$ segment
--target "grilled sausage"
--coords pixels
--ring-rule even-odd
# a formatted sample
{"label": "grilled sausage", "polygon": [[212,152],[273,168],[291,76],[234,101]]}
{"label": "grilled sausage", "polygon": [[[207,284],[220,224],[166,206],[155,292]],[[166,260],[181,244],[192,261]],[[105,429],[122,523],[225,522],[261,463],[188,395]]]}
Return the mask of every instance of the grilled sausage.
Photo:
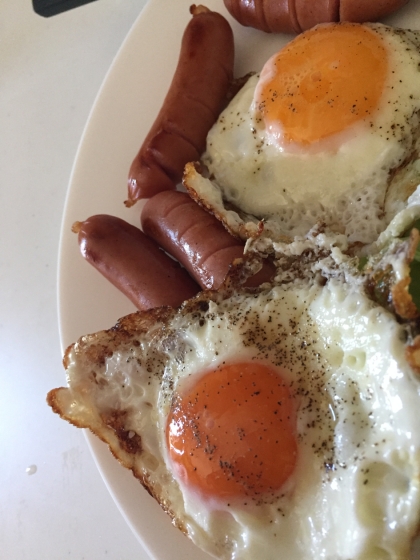
{"label": "grilled sausage", "polygon": [[190,10],[193,16],[184,33],[177,68],[162,107],[153,125],[130,168],[128,182],[128,200],[124,203],[129,207],[142,198],[148,198],[161,191],[175,188],[176,184],[181,181],[184,165],[189,161],[198,160],[204,148],[207,134],[222,109],[233,75],[234,47],[231,27],[224,17],[203,7],[193,5]]}
{"label": "grilled sausage", "polygon": [[356,22],[376,21],[396,11],[406,4],[409,0],[224,0],[224,4],[232,16],[242,25],[256,28],[266,32],[299,33],[321,23],[345,21]]}
{"label": "grilled sausage", "polygon": [[[229,267],[234,260],[243,256],[244,245],[230,234],[217,219],[202,208],[186,194],[178,191],[167,191],[158,194],[145,203],[141,217],[142,230],[153,239],[185,267],[202,288],[217,289],[226,277]],[[247,281],[246,286],[257,286],[272,277],[274,270],[270,264],[265,263],[261,271]]]}
{"label": "grilled sausage", "polygon": [[340,0],[340,20],[356,22],[375,21],[393,13],[408,3],[408,0]]}
{"label": "grilled sausage", "polygon": [[118,218],[107,215],[95,215],[83,222],[76,222],[73,226],[73,231],[78,234],[78,239],[81,252],[85,259],[116,287],[127,296],[140,311],[155,307],[166,305],[177,307],[185,300],[192,297],[199,291],[199,287],[182,267],[167,255],[148,237],[138,228]]}

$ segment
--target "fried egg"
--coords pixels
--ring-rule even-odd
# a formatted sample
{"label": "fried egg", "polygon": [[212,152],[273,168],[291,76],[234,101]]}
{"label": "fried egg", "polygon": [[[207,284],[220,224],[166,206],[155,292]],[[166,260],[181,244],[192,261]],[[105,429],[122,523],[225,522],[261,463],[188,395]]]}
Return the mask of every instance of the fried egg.
{"label": "fried egg", "polygon": [[[88,427],[108,443],[114,454],[134,473],[196,545],[219,559],[250,559],[343,560],[406,559],[420,519],[420,433],[417,426],[420,385],[404,358],[406,329],[386,310],[369,300],[355,275],[351,281],[351,261],[344,257],[341,265],[324,251],[303,262],[293,281],[279,281],[251,291],[240,288],[204,293],[175,310],[164,308],[125,317],[111,330],[83,337],[67,350],[64,362],[70,387],[52,390],[47,399],[55,411],[77,426]],[[320,261],[329,262],[330,276],[319,276]],[[344,266],[349,267],[346,283],[343,278]]]}
{"label": "fried egg", "polygon": [[379,24],[323,24],[297,37],[267,62],[259,75],[252,76],[222,114],[209,133],[202,162],[208,170],[208,178],[204,179],[189,166],[186,173],[186,186],[194,196],[218,215],[234,234],[248,237],[252,234],[252,227],[244,234],[243,224],[263,221],[267,231],[274,231],[277,237],[303,235],[318,222],[324,222],[335,231],[346,234],[350,242],[372,243],[404,204],[420,181],[419,149],[420,71],[420,36],[418,32],[392,28]]}

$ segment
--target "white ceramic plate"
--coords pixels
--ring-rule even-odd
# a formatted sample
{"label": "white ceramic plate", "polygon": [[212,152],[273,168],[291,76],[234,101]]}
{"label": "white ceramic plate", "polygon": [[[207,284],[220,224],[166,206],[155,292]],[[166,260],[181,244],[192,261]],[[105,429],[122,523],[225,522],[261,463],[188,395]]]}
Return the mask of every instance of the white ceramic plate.
{"label": "white ceramic plate", "polygon": [[[176,65],[182,33],[190,18],[189,9],[192,0],[150,0],[131,30],[112,65],[100,90],[85,129],[77,154],[69,187],[62,228],[59,273],[59,321],[63,348],[84,334],[111,327],[122,316],[134,311],[132,304],[83,260],[79,253],[76,235],[71,233],[72,222],[100,213],[112,214],[134,224],[139,225],[139,204],[128,210],[123,203],[126,197],[126,179],[130,165],[157,113],[168,88]],[[169,519],[135,479],[113,459],[106,446],[88,434],[88,439],[97,465],[112,496],[129,525],[152,557],[157,560],[209,560],[209,556],[201,552],[173,527]],[[252,70],[258,70],[269,56],[280,48],[290,37],[282,35],[275,36],[239,26],[226,13],[222,0],[206,0],[207,6],[226,15],[234,30],[236,49],[235,72],[238,77]],[[412,3],[385,22],[403,27],[420,28],[420,5]]]}

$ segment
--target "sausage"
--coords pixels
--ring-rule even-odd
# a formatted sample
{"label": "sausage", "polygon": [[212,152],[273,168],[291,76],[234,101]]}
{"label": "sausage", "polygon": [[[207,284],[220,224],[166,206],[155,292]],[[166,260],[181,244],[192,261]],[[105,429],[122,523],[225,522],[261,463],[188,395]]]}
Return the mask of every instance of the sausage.
{"label": "sausage", "polygon": [[[299,25],[301,31],[307,30],[320,23],[329,22],[336,22],[340,21],[340,0],[319,0],[315,2],[308,0],[295,0],[295,8]],[[377,0],[371,0],[374,2]]]}
{"label": "sausage", "polygon": [[154,123],[131,166],[128,179],[128,200],[124,203],[130,207],[139,199],[148,198],[161,191],[172,189],[181,181],[184,166],[187,162],[198,160],[204,149],[207,133],[217,118],[223,106],[233,75],[234,51],[233,35],[230,25],[223,16],[204,7],[192,5],[190,9],[193,16],[186,28],[183,36],[177,68],[162,107]]}
{"label": "sausage", "polygon": [[[141,215],[141,223],[143,231],[153,239],[185,267],[202,288],[217,289],[223,281],[233,260],[243,256],[244,245],[232,236],[217,219],[202,208],[185,193],[177,191],[166,191],[158,194],[146,202]],[[262,269],[255,275],[247,281],[246,286],[257,286],[271,278],[274,272],[274,267],[266,262]]]}
{"label": "sausage", "polygon": [[242,25],[256,28],[266,32],[299,33],[321,23],[345,21],[356,22],[376,21],[396,11],[406,4],[409,0],[224,0],[224,4],[231,15]]}
{"label": "sausage", "polygon": [[82,222],[76,222],[73,226],[73,231],[78,234],[78,239],[80,250],[85,259],[116,287],[127,296],[139,310],[144,310],[165,305],[177,307],[185,300],[191,298],[199,291],[199,287],[182,267],[167,255],[148,237],[138,228],[118,218],[107,215],[95,215]]}
{"label": "sausage", "polygon": [[274,32],[295,33],[300,32],[300,27],[297,20],[296,14],[295,5],[293,0],[224,0],[225,6],[234,19],[236,19],[242,25],[256,28],[266,32]]}
{"label": "sausage", "polygon": [[340,20],[343,21],[361,22],[368,21],[375,21],[393,13],[408,3],[408,0],[341,0],[340,5]]}

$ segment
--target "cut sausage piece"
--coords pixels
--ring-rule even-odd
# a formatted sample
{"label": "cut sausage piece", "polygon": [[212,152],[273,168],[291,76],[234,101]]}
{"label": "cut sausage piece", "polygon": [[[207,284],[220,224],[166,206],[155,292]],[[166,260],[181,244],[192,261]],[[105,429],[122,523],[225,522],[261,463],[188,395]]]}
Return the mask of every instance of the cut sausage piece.
{"label": "cut sausage piece", "polygon": [[244,26],[250,26],[267,32],[282,33],[297,33],[309,29],[318,24],[342,21],[358,22],[377,21],[396,11],[406,4],[409,0],[224,0],[225,7],[235,19]]}
{"label": "cut sausage piece", "polygon": [[204,7],[192,5],[191,10],[193,16],[184,33],[177,67],[170,87],[161,109],[153,125],[130,168],[128,182],[128,200],[124,203],[129,207],[139,199],[148,198],[159,192],[174,188],[181,181],[184,165],[189,161],[198,160],[204,148],[207,134],[223,107],[233,75],[234,50],[233,35],[229,24],[223,16]]}
{"label": "cut sausage piece", "polygon": [[138,228],[118,218],[107,215],[95,215],[82,222],[76,222],[73,226],[73,231],[78,234],[78,240],[81,252],[85,259],[116,287],[127,296],[139,310],[144,310],[165,305],[177,307],[185,300],[191,298],[199,291],[199,287],[181,266],[162,251],[155,242],[148,237]]}
{"label": "cut sausage piece", "polygon": [[[142,230],[153,239],[185,267],[202,288],[217,289],[226,277],[229,267],[234,260],[243,256],[244,244],[232,236],[217,219],[202,208],[186,194],[178,191],[168,191],[157,194],[145,204],[141,217]],[[263,282],[270,280],[274,273],[274,269],[271,264],[265,263],[261,271],[247,281],[246,286],[257,286]]]}
{"label": "cut sausage piece", "polygon": [[340,21],[362,22],[371,21],[376,21],[387,16],[396,11],[408,3],[408,0],[340,0]]}
{"label": "cut sausage piece", "polygon": [[338,21],[338,4],[339,0],[297,0],[223,0],[227,9],[236,20],[243,25],[253,27],[267,32],[280,33],[299,33],[319,23],[329,21]]}
{"label": "cut sausage piece", "polygon": [[224,0],[224,4],[231,15],[242,25],[256,28],[268,32],[272,32],[297,33],[301,31],[296,15],[294,0],[278,0],[274,1],[268,0]]}

